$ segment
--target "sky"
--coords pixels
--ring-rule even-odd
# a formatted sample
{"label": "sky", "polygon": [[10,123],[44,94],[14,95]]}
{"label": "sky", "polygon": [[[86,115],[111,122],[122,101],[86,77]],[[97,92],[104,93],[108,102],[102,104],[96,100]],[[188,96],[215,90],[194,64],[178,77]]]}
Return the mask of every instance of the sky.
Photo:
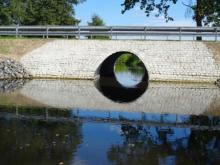
{"label": "sky", "polygon": [[75,10],[76,18],[80,19],[81,21],[80,25],[87,25],[87,22],[91,20],[91,15],[96,14],[100,16],[108,26],[115,26],[119,25],[124,26],[195,26],[194,22],[190,16],[186,17],[186,7],[181,3],[184,2],[187,4],[189,0],[180,0],[178,4],[170,8],[170,16],[172,16],[173,17],[175,21],[170,22],[166,23],[163,17],[156,17],[152,16],[150,17],[146,17],[145,13],[138,8],[137,6],[133,9],[129,11],[128,10],[125,14],[121,14],[123,0],[87,0],[87,1],[83,3],[76,6],[75,5]]}

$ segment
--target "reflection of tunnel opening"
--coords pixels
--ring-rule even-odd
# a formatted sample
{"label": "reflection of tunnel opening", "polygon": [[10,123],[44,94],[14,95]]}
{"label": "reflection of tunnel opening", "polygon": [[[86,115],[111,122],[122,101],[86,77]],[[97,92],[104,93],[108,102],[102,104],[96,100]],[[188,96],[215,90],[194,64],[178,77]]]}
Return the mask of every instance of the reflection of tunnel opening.
{"label": "reflection of tunnel opening", "polygon": [[[141,96],[146,90],[148,86],[148,73],[146,67],[145,67],[143,62],[135,55],[129,52],[118,52],[113,54],[104,60],[98,68],[96,72],[96,76],[97,78],[95,82],[97,88],[103,95],[112,100],[116,102],[126,103],[127,102],[131,102],[135,100]],[[135,85],[136,86],[128,87],[124,86],[119,82],[118,81],[116,77],[114,67],[115,69],[115,64],[119,57],[120,57],[125,54],[131,54],[136,57],[140,60],[140,64],[139,65],[144,68],[144,73],[140,82]]]}

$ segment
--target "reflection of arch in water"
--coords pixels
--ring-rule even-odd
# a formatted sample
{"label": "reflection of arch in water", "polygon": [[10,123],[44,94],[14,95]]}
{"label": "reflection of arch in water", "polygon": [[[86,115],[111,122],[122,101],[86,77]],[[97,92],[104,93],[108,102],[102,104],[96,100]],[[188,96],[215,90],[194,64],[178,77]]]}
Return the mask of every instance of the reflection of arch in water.
{"label": "reflection of arch in water", "polygon": [[96,79],[95,84],[97,88],[103,95],[112,100],[118,102],[131,102],[135,100],[141,96],[146,90],[148,86],[148,82],[149,78],[147,70],[144,64],[140,59],[141,63],[140,65],[144,68],[144,74],[142,80],[137,84],[133,87],[126,87],[121,84],[118,82],[115,74],[114,71],[115,64],[118,58],[124,54],[131,54],[139,59],[137,56],[129,52],[125,52],[121,51],[123,52],[118,52],[113,54],[104,60],[98,68],[95,74]]}

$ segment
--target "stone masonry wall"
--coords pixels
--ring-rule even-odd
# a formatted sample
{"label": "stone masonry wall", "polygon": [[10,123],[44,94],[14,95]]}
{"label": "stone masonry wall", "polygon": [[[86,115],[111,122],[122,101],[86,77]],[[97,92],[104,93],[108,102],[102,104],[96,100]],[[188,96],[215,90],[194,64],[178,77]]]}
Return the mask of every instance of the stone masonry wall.
{"label": "stone masonry wall", "polygon": [[93,79],[96,71],[98,67],[106,58],[114,53],[122,51],[127,51],[136,54],[144,63],[149,73],[150,80],[175,81],[208,81],[212,82],[216,81],[219,76],[220,78],[220,64],[216,62],[211,51],[202,42],[184,41],[108,41],[86,40],[55,40],[55,41],[48,43],[37,49],[25,55],[21,60],[21,62],[24,66],[34,77],[53,78],[65,78],[88,79]]}

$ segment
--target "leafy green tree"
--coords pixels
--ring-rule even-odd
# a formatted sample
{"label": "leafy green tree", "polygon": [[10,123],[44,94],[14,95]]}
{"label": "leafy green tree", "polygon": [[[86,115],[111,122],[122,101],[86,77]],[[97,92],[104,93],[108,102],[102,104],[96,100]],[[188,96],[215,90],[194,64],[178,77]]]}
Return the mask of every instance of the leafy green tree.
{"label": "leafy green tree", "polygon": [[43,0],[1,0],[0,5],[0,25],[11,25],[15,24],[24,25],[74,25],[79,23],[79,20],[75,19],[74,15],[75,15],[73,6],[86,0],[52,0],[54,1]]}
{"label": "leafy green tree", "polygon": [[205,15],[204,19],[203,23],[204,21],[204,25],[209,25],[211,24],[213,26],[220,26],[220,1],[218,0],[207,0],[211,2],[207,2],[206,5],[204,1],[204,6],[206,6],[206,9],[204,13],[206,13],[203,15]]}
{"label": "leafy green tree", "polygon": [[88,22],[88,25],[91,26],[105,26],[105,24],[102,18],[96,14],[94,14],[91,19],[91,22]]}
{"label": "leafy green tree", "polygon": [[5,25],[3,24],[7,25],[10,24],[11,20],[11,16],[9,8],[9,1],[7,0],[1,0],[0,3],[0,25]]}
{"label": "leafy green tree", "polygon": [[182,4],[188,7],[188,10],[191,14],[193,11],[193,14],[192,15],[194,20],[196,21],[198,27],[199,26],[217,26],[215,25],[219,24],[220,12],[220,1],[218,0],[197,0],[197,3],[195,4],[194,5],[192,0],[189,0],[189,3],[187,4]]}
{"label": "leafy green tree", "polygon": [[[197,26],[209,25],[210,24],[212,25],[216,23],[218,24],[219,23],[220,9],[220,1],[218,0],[196,0],[194,5],[193,0],[189,0],[189,4],[182,4],[188,7],[188,9],[193,11],[193,18],[196,22]],[[150,16],[152,13],[156,13],[155,16],[158,17],[162,15],[165,18],[166,22],[171,21],[173,20],[172,16],[170,16],[168,12],[171,6],[177,4],[178,0],[159,0],[161,1],[153,0],[125,0],[123,4],[121,5],[125,8],[121,12],[124,13],[128,10],[129,10],[133,8],[137,5],[139,5],[141,10],[145,10],[146,16]]]}
{"label": "leafy green tree", "polygon": [[[105,26],[105,23],[101,17],[96,14],[94,14],[91,19],[91,22],[88,22],[88,26]],[[109,39],[109,36],[88,36],[89,39]]]}

